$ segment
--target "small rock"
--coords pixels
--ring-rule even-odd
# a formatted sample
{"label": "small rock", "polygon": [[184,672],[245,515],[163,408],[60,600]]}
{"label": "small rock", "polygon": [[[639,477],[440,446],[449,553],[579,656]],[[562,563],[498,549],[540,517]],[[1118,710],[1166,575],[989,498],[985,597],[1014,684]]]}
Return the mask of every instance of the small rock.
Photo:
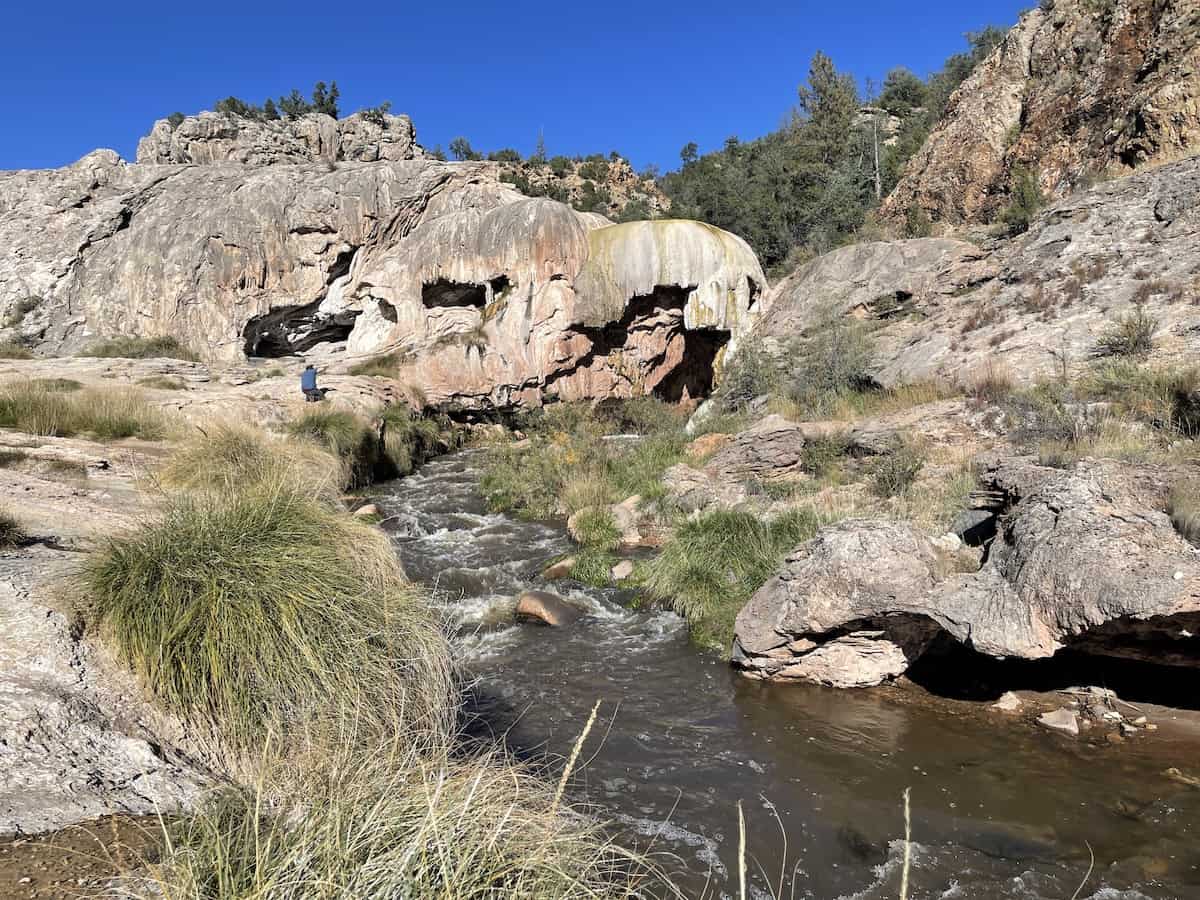
{"label": "small rock", "polygon": [[561,579],[569,576],[577,562],[576,557],[567,557],[548,566],[542,573],[541,577],[545,580],[551,581]]}
{"label": "small rock", "polygon": [[369,503],[362,506],[357,509],[353,512],[354,517],[362,519],[371,518],[376,518],[380,516],[380,512],[377,505]]}
{"label": "small rock", "polygon": [[1128,723],[1123,723],[1121,726],[1121,730],[1123,734],[1127,735],[1131,735],[1136,733],[1138,729],[1134,726]]}
{"label": "small rock", "polygon": [[1137,717],[1133,720],[1132,724],[1138,726],[1143,726],[1147,725],[1148,721],[1146,716],[1142,715]]}
{"label": "small rock", "polygon": [[1159,727],[1153,723],[1148,723],[1143,727],[1148,731],[1156,731]]}
{"label": "small rock", "polygon": [[1105,735],[1105,739],[1108,743],[1115,744],[1119,744],[1124,743],[1124,739],[1118,732],[1109,732]]}
{"label": "small rock", "polygon": [[614,581],[621,581],[630,577],[634,570],[634,563],[630,560],[622,560],[612,567],[611,574]]}
{"label": "small rock", "polygon": [[534,590],[524,592],[518,597],[516,613],[519,617],[536,619],[554,627],[558,627],[570,624],[582,616],[582,611],[552,593]]}
{"label": "small rock", "polygon": [[1079,723],[1076,713],[1065,707],[1054,711],[1043,714],[1037,720],[1039,724],[1049,728],[1073,735],[1079,735]]}
{"label": "small rock", "polygon": [[992,707],[994,709],[1005,712],[1013,712],[1019,709],[1022,704],[1020,697],[1013,692],[1009,691],[1004,693]]}

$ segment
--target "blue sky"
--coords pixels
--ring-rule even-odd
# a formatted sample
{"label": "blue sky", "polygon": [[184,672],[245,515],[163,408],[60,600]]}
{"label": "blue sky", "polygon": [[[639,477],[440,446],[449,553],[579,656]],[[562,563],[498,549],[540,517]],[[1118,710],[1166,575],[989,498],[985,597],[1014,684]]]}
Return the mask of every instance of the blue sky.
{"label": "blue sky", "polygon": [[652,163],[673,169],[681,146],[694,139],[703,151],[718,148],[730,134],[747,140],[774,129],[792,106],[814,50],[822,50],[861,79],[882,77],[895,64],[926,74],[963,45],[963,33],[990,23],[1010,25],[1032,0],[936,0],[766,3],[641,2],[502,4],[431,2],[409,3],[257,2],[136,0],[113,4],[44,1],[9,4],[0,72],[9,88],[4,130],[0,130],[0,169],[48,167],[70,163],[95,147],[111,147],[129,160],[153,121],[174,111],[197,112],[230,93],[257,102],[297,87],[307,94],[316,80],[338,81],[343,114],[386,100],[413,117],[420,143],[430,147],[465,134],[479,150],[511,146],[530,153],[541,129],[550,154],[621,151],[639,167]]}

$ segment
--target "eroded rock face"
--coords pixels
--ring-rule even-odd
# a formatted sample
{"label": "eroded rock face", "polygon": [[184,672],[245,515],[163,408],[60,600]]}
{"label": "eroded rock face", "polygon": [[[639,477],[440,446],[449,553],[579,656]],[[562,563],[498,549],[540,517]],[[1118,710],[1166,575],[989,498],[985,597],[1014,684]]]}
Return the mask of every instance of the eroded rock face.
{"label": "eroded rock face", "polygon": [[[9,249],[0,263],[0,310],[14,323],[7,334],[47,352],[69,353],[104,335],[174,336],[209,360],[301,354],[348,363],[394,351],[400,360],[397,378],[433,404],[500,408],[539,403],[546,394],[568,399],[653,393],[676,401],[709,393],[724,351],[756,318],[766,282],[755,256],[739,238],[695,222],[663,221],[616,224],[550,200],[526,198],[496,180],[493,163],[445,163],[386,148],[366,120],[311,116],[286,124],[237,121],[238,133],[223,138],[229,118],[201,115],[172,130],[159,122],[138,158],[172,160],[172,164],[125,164],[112,151],[97,151],[64,170],[0,173],[0,239]],[[334,146],[341,157],[379,162],[308,163]]]}
{"label": "eroded rock face", "polygon": [[988,221],[1005,203],[1012,169],[1020,164],[1038,173],[1042,189],[1051,198],[1061,198],[1086,179],[1112,170],[1123,175],[1142,165],[1172,160],[1200,149],[1200,28],[1194,0],[1119,0],[1101,5],[1084,0],[1057,0],[1050,7],[1031,10],[951,98],[948,114],[906,168],[905,175],[884,206],[884,215],[900,219],[913,205],[924,209],[936,221],[955,223]]}
{"label": "eroded rock face", "polygon": [[829,527],[790,554],[779,573],[756,593],[737,618],[734,662],[758,678],[809,680],[846,687],[878,682],[904,672],[939,629],[979,652],[998,657],[1045,658],[1064,648],[1150,661],[1163,665],[1195,666],[1200,660],[1200,558],[1162,511],[1171,478],[1152,467],[1088,460],[1071,471],[1042,467],[1023,457],[991,462],[980,477],[985,487],[1008,498],[997,533],[978,572],[958,573],[929,539],[907,524],[852,519]]}
{"label": "eroded rock face", "polygon": [[1195,279],[1200,257],[1200,158],[1193,158],[1094,186],[1055,204],[1038,216],[1027,234],[985,250],[964,241],[935,238],[861,244],[832,251],[798,270],[773,288],[759,330],[766,335],[792,335],[818,326],[829,313],[853,316],[871,324],[878,348],[876,380],[887,385],[938,378],[969,384],[993,365],[1002,367],[1015,383],[1027,383],[1080,366],[1093,352],[1100,334],[1139,303],[1158,320],[1153,361],[1190,363],[1200,351],[1200,283]]}
{"label": "eroded rock face", "polygon": [[174,127],[168,119],[158,120],[138,145],[137,162],[145,164],[204,164],[232,162],[255,166],[320,161],[399,161],[423,156],[423,150],[416,144],[415,131],[408,116],[383,115],[381,123],[357,114],[338,120],[320,113],[312,113],[296,119],[258,121],[224,113],[204,112],[187,118]]}

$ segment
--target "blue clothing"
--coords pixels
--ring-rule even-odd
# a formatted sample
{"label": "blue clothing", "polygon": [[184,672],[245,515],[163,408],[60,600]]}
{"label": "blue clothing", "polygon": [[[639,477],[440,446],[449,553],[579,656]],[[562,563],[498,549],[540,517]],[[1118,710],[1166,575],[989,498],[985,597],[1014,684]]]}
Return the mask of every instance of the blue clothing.
{"label": "blue clothing", "polygon": [[302,372],[300,384],[302,391],[315,391],[317,388],[317,373],[315,369],[309,368]]}

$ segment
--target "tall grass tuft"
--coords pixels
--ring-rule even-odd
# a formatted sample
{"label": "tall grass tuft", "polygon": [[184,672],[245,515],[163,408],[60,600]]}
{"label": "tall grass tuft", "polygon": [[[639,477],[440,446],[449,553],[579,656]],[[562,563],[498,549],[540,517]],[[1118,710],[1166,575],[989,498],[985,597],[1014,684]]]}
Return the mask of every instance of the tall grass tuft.
{"label": "tall grass tuft", "polygon": [[140,394],[130,390],[90,388],[76,391],[65,391],[58,385],[45,381],[17,380],[0,385],[0,426],[42,436],[70,436],[85,434],[104,440],[137,437],[152,440],[165,438],[169,431],[169,420],[160,410],[146,403]]}
{"label": "tall grass tuft", "polygon": [[238,423],[217,421],[206,425],[180,444],[157,474],[163,484],[170,488],[195,491],[226,490],[234,491],[243,490],[257,484],[287,481],[312,496],[333,501],[337,499],[343,476],[342,463],[327,451],[310,443],[273,435],[260,429]]}
{"label": "tall grass tuft", "polygon": [[409,355],[400,351],[367,359],[354,364],[348,368],[347,373],[353,376],[374,376],[392,378],[397,378],[399,366],[408,359]]}
{"label": "tall grass tuft", "polygon": [[680,524],[659,555],[646,565],[642,576],[645,587],[652,597],[664,601],[691,622],[693,638],[703,645],[724,650],[732,637],[734,619],[749,598],[776,571],[786,554],[799,544],[815,535],[819,524],[816,515],[809,509],[802,508],[789,511],[768,522],[754,514],[742,511],[715,511]]}
{"label": "tall grass tuft", "polygon": [[386,407],[379,415],[381,426],[382,455],[393,471],[389,474],[400,476],[409,474],[424,460],[434,455],[447,442],[443,424],[434,419],[419,415],[406,405],[394,404]]}
{"label": "tall grass tuft", "polygon": [[462,758],[440,748],[417,748],[402,739],[362,751],[337,750],[297,779],[286,773],[281,791],[271,782],[255,790],[232,791],[207,807],[167,827],[165,855],[134,890],[136,896],[182,900],[305,900],[316,897],[362,900],[493,900],[497,898],[591,898],[597,900],[678,895],[650,862],[613,843],[593,821],[568,808],[558,809],[554,786],[499,753]]}
{"label": "tall grass tuft", "polygon": [[167,358],[190,361],[196,361],[200,358],[193,351],[179,343],[174,337],[143,337],[121,336],[101,340],[92,344],[78,354],[84,357],[107,358]]}
{"label": "tall grass tuft", "polygon": [[114,537],[90,557],[81,574],[87,621],[112,640],[120,655],[158,699],[210,734],[237,759],[260,744],[269,730],[288,733],[330,709],[359,710],[368,717],[393,715],[398,707],[436,716],[445,710],[449,693],[448,654],[436,622],[406,581],[386,536],[286,483],[263,482],[237,492],[214,492],[172,497],[162,517],[125,536]]}
{"label": "tall grass tuft", "polygon": [[1099,337],[1093,350],[1093,356],[1101,357],[1145,358],[1153,350],[1155,335],[1159,325],[1159,320],[1147,312],[1143,306],[1137,304],[1131,312],[1112,323]]}
{"label": "tall grass tuft", "polygon": [[369,423],[353,412],[332,408],[321,408],[304,412],[286,426],[287,432],[295,437],[309,441],[326,450],[341,461],[343,468],[342,481],[344,486],[352,487],[366,485],[372,480],[378,452],[378,435],[371,430]]}

